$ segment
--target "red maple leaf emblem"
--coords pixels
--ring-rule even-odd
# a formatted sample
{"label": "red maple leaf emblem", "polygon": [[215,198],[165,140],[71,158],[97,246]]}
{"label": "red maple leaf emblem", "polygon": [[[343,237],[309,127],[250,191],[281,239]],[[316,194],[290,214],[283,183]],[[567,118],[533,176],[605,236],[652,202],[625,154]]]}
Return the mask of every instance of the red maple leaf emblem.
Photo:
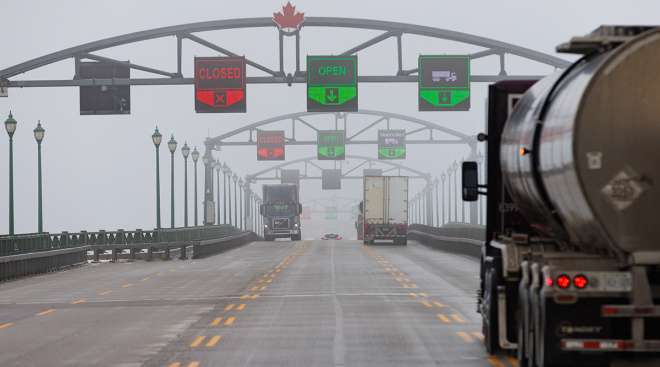
{"label": "red maple leaf emblem", "polygon": [[277,25],[279,29],[288,32],[299,30],[302,25],[304,21],[304,13],[296,12],[296,7],[289,2],[282,7],[282,11],[273,14],[273,20]]}

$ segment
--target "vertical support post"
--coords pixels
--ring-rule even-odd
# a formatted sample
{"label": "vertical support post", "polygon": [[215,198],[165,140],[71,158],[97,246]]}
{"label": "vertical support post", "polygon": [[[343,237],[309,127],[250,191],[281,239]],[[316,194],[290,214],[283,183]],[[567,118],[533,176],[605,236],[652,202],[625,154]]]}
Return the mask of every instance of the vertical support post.
{"label": "vertical support post", "polygon": [[227,219],[227,175],[223,170],[223,204],[224,202],[223,209],[223,224],[228,224]]}
{"label": "vertical support post", "polygon": [[214,163],[212,153],[212,147],[208,140],[205,144],[205,150],[203,159],[204,167],[204,225],[211,225],[215,222],[214,213],[213,186],[213,165]]}
{"label": "vertical support post", "polygon": [[297,31],[295,35],[296,49],[296,75],[299,74],[300,70],[300,31]]}
{"label": "vertical support post", "polygon": [[42,170],[41,147],[41,143],[39,140],[38,145],[38,233],[43,233],[43,220],[42,199]]}
{"label": "vertical support post", "polygon": [[182,37],[179,35],[176,36],[177,40],[177,75],[182,78]]}
{"label": "vertical support post", "polygon": [[198,226],[198,185],[197,178],[198,174],[197,173],[197,159],[195,159],[194,164],[194,212],[195,210],[194,217],[194,223],[195,227]]}
{"label": "vertical support post", "polygon": [[184,227],[188,227],[188,178],[187,161],[187,157],[188,156],[184,157]]}
{"label": "vertical support post", "polygon": [[220,170],[221,170],[219,161],[218,160],[215,164],[216,176],[216,180],[217,184],[216,188],[217,208],[217,213],[216,224],[219,225],[220,223],[221,206],[220,195]]}
{"label": "vertical support post", "polygon": [[427,175],[426,182],[426,186],[424,190],[424,197],[426,213],[425,212],[426,218],[426,224],[432,226],[433,224],[433,208],[432,181],[430,175]]}
{"label": "vertical support post", "polygon": [[9,236],[14,235],[14,205],[13,172],[13,136],[10,135],[9,140]]}
{"label": "vertical support post", "polygon": [[279,34],[279,55],[280,73],[284,74],[284,35],[282,31],[280,31]]}
{"label": "vertical support post", "polygon": [[397,40],[397,52],[398,68],[397,75],[401,75],[403,72],[403,67],[402,62],[403,64],[402,57],[402,35],[398,34],[396,38]]}
{"label": "vertical support post", "polygon": [[439,227],[440,227],[440,206],[438,191],[439,187],[439,183],[437,177],[436,177],[434,181],[435,201],[435,222],[434,226]]}

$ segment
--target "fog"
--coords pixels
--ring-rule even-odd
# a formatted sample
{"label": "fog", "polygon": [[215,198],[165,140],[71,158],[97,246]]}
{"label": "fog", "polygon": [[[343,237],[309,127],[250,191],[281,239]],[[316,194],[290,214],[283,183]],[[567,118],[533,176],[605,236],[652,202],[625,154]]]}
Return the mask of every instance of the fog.
{"label": "fog", "polygon": [[[180,144],[175,155],[176,225],[183,225],[183,159],[179,150],[184,142],[203,150],[203,140],[272,116],[307,110],[305,84],[283,85],[248,84],[247,91],[247,114],[196,114],[194,109],[193,86],[131,86],[131,115],[80,116],[78,87],[10,89],[8,98],[0,98],[0,117],[3,121],[11,110],[18,122],[14,145],[16,234],[37,231],[37,166],[36,145],[32,131],[40,119],[46,131],[43,146],[44,228],[50,232],[125,228],[155,228],[155,163],[151,135],[156,124],[167,140],[172,133]],[[655,24],[660,7],[656,1],[463,1],[322,1],[298,0],[293,4],[307,16],[328,16],[387,20],[430,26],[482,36],[555,55],[555,46],[604,24]],[[2,19],[0,70],[42,55],[95,40],[153,28],[209,20],[271,16],[285,1],[159,1],[155,0],[73,1],[1,0]],[[473,83],[470,112],[418,112],[416,83],[386,84],[359,84],[359,108],[398,113],[434,122],[472,136],[483,130],[487,84]],[[204,32],[204,38],[271,68],[278,69],[276,28]],[[102,50],[97,54],[175,72],[176,40],[170,37]],[[339,29],[302,28],[302,70],[305,54],[338,54],[381,32]],[[408,146],[407,159],[401,163],[436,177],[450,164],[468,155],[467,146]],[[415,68],[418,54],[469,53],[482,49],[476,46],[412,36],[404,38],[404,69]],[[390,39],[359,53],[359,75],[387,74],[396,70],[395,39]],[[227,147],[215,155],[242,177],[280,162],[256,162],[255,147]],[[318,181],[302,181],[302,202],[335,196],[360,198],[361,180],[343,181],[342,191],[322,191]],[[8,138],[0,137],[0,233],[8,232]],[[162,225],[170,226],[170,155],[164,143],[160,148]],[[11,80],[70,79],[74,74],[73,61],[67,60],[15,77]],[[516,57],[507,57],[508,72],[513,75],[544,75],[553,72],[553,68]],[[310,223],[315,233],[352,230],[351,214],[342,214],[336,223],[317,216]],[[184,40],[183,75],[191,78],[194,56],[217,56],[212,50]],[[473,62],[472,74],[497,73],[500,64],[495,56]],[[287,160],[316,155],[314,146],[287,146]],[[286,72],[295,71],[293,38],[286,38]],[[346,153],[376,157],[375,146],[349,145]],[[316,139],[312,129],[296,131],[299,139]],[[190,220],[192,224],[192,165],[189,158]],[[334,120],[320,117],[318,128],[334,128]],[[369,121],[350,121],[348,129],[354,132]],[[263,127],[267,129],[289,129],[290,121]],[[416,128],[398,120],[391,128]],[[414,180],[411,192],[419,191],[424,181]],[[132,77],[151,77],[146,73],[132,70]],[[264,75],[253,68],[248,68],[248,76]],[[358,163],[348,160],[342,164],[349,168]],[[200,202],[203,178],[200,164]],[[260,182],[251,188],[260,193]],[[574,56],[557,55],[570,61]]]}

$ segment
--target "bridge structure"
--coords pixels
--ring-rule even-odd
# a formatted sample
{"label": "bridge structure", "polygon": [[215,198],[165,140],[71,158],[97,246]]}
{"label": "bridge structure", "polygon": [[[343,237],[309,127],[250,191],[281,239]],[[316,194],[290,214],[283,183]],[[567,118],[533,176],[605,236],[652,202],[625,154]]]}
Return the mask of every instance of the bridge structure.
{"label": "bridge structure", "polygon": [[[237,343],[236,364],[280,358],[274,364],[291,365],[294,357],[318,358],[318,351],[331,350],[330,359],[343,366],[347,349],[352,356],[381,366],[421,362],[411,339],[440,347],[424,349],[429,364],[446,359],[456,350],[451,337],[462,343],[461,358],[468,354],[483,365],[507,365],[506,359],[486,359],[475,343],[481,337],[471,303],[461,301],[474,295],[446,280],[452,278],[476,288],[477,263],[417,246],[413,252],[366,248],[333,241],[326,246],[312,246],[309,241],[274,245],[255,242],[262,225],[256,214],[261,200],[250,184],[281,179],[281,169],[303,166],[301,180],[319,180],[314,170],[324,169],[314,156],[284,162],[240,177],[225,168],[232,158],[223,152],[234,146],[254,146],[254,133],[267,125],[288,123],[285,146],[311,146],[317,143],[304,137],[321,129],[313,120],[322,115],[334,120],[334,129],[347,131],[347,145],[374,145],[378,142],[369,136],[372,130],[396,123],[406,125],[406,144],[466,146],[469,160],[478,155],[476,138],[447,127],[435,113],[431,121],[391,112],[362,109],[356,112],[326,113],[297,112],[259,121],[205,140],[203,199],[204,225],[169,229],[48,234],[44,233],[0,236],[0,280],[85,263],[89,252],[95,260],[108,250],[115,261],[125,249],[133,259],[143,252],[148,260],[158,250],[169,260],[171,250],[179,250],[183,260],[189,249],[198,260],[177,267],[155,262],[146,270],[133,266],[122,271],[101,267],[95,272],[64,272],[56,287],[43,286],[43,280],[34,279],[28,284],[17,284],[1,294],[0,332],[19,330],[27,342],[11,343],[17,347],[0,352],[0,365],[10,365],[27,355],[38,365],[53,364],[53,345],[72,364],[201,365],[193,359],[209,351],[216,353],[203,361],[215,359],[220,339],[224,345],[243,330],[255,335],[269,333],[257,350],[245,350],[256,343]],[[462,43],[476,49],[467,55],[471,61],[485,59],[497,65],[495,72],[472,72],[471,83],[482,84],[503,80],[534,79],[543,76],[515,73],[509,55],[557,70],[570,64],[559,58],[513,44],[471,34],[401,22],[333,17],[307,17],[295,27],[284,27],[269,17],[209,21],[163,27],[102,39],[50,53],[0,70],[0,92],[14,88],[193,85],[195,80],[183,70],[186,43],[205,47],[210,53],[236,57],[240,52],[208,39],[207,32],[262,29],[273,36],[260,38],[259,43],[274,42],[278,51],[270,63],[257,62],[255,56],[246,54],[247,84],[306,84],[301,38],[314,29],[339,29],[355,31],[356,44],[338,52],[327,50],[327,54],[354,55],[392,39],[392,66],[389,73],[358,75],[358,83],[418,83],[419,69],[404,62],[415,50],[404,46],[411,37]],[[337,161],[344,180],[358,180],[360,168],[383,165],[383,174],[403,172],[426,183],[421,192],[412,197],[414,229],[410,232],[422,237],[428,228],[448,222],[443,201],[451,202],[458,194],[456,163],[437,179],[405,163],[378,160],[368,156],[348,154],[346,158],[357,163],[350,168]],[[157,39],[173,39],[171,69],[130,62],[131,56],[113,48]],[[95,61],[126,66],[143,76],[88,78],[79,72],[82,62]],[[121,354],[94,339],[88,332],[90,324],[105,330],[109,340],[122,339],[126,350],[150,350],[156,345],[164,345],[156,356],[143,353]],[[343,340],[379,340],[382,335],[403,341],[400,355],[392,356],[389,346],[374,351],[357,344],[346,347]],[[23,75],[58,62],[73,62],[73,72],[37,80]],[[372,309],[380,309],[375,328],[341,328],[349,317],[374,321]],[[203,317],[192,330],[187,320],[171,326],[173,308]],[[305,330],[293,334],[290,325],[298,325],[301,308],[309,312]],[[138,306],[163,312],[124,312],[118,317],[116,306]],[[249,243],[253,243],[227,257],[201,258]],[[262,303],[265,310],[275,310],[283,323],[257,315]],[[430,284],[445,284],[446,300],[437,299]],[[293,296],[278,293],[285,289],[301,289],[307,286],[310,292]],[[436,329],[428,320],[455,325],[456,329]],[[451,237],[452,231],[437,232],[428,242]],[[464,251],[478,258],[477,239],[468,240],[472,250]],[[33,317],[53,322],[46,334],[42,323],[32,323]],[[470,223],[477,223],[478,208],[469,207]],[[360,294],[360,309],[344,299]],[[250,317],[252,321],[239,330],[230,326]],[[320,297],[330,297],[329,308],[318,307]],[[124,332],[138,324],[147,326],[134,333]],[[291,39],[296,46],[291,51],[284,44]],[[457,222],[459,205],[453,204],[454,218]],[[405,279],[392,273],[394,264]],[[334,318],[336,328],[328,328],[328,320]],[[444,343],[426,339],[439,335]],[[330,283],[329,293],[318,291]],[[360,31],[372,33],[363,40]],[[83,312],[89,303],[94,312]],[[223,336],[216,330],[222,321]],[[270,291],[274,297],[258,297]],[[405,311],[407,321],[398,320]],[[222,174],[224,195],[220,196]],[[290,58],[294,68],[286,69]],[[292,352],[284,356],[281,347]],[[437,199],[440,186],[443,200]],[[343,260],[339,269],[335,258]]]}

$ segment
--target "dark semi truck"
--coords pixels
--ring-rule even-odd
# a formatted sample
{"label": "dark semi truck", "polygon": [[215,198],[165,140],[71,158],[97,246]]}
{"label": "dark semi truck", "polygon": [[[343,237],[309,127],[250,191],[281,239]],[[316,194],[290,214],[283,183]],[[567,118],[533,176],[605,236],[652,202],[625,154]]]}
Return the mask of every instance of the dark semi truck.
{"label": "dark semi truck", "polygon": [[302,206],[299,201],[299,189],[297,185],[293,184],[273,184],[271,185],[263,185],[263,203],[260,207],[260,213],[263,217],[264,228],[263,232],[265,241],[272,241],[276,238],[289,238],[292,240],[301,240],[300,215],[302,212]]}
{"label": "dark semi truck", "polygon": [[486,348],[491,353],[516,353],[520,367],[607,366],[660,366],[660,156],[660,28],[607,26],[560,46],[559,51],[581,54],[581,58],[567,68],[538,81],[503,81],[490,86],[488,105],[488,131],[479,138],[487,143],[487,183],[479,183],[476,162],[465,162],[463,166],[463,199],[474,202],[481,193],[487,195],[487,235],[482,254],[478,308],[482,316]]}

